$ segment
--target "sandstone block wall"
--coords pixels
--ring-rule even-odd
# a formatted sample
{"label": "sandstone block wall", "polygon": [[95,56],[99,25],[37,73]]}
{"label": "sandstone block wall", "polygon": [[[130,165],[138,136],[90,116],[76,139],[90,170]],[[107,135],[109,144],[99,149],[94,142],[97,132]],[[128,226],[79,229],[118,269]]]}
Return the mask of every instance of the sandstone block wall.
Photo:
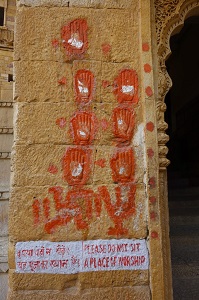
{"label": "sandstone block wall", "polygon": [[[14,61],[16,78],[14,95],[15,129],[12,163],[12,183],[9,232],[10,236],[10,286],[9,299],[89,299],[150,299],[154,289],[157,295],[155,299],[160,299],[153,282],[157,272],[153,273],[153,264],[161,263],[161,254],[159,236],[158,208],[156,204],[157,190],[157,149],[151,54],[150,17],[150,5],[145,1],[25,1],[18,1],[16,28],[16,44]],[[90,271],[85,271],[88,260],[84,259],[84,268],[76,273],[72,268],[68,271],[69,260],[64,261],[64,270],[58,272],[55,265],[56,258],[51,256],[51,261],[34,262],[30,260],[35,251],[48,247],[60,247],[60,243],[67,243],[74,242],[74,248],[80,240],[83,245],[97,245],[85,250],[91,249]],[[117,263],[110,264],[111,258],[105,258],[107,264],[102,266],[99,257],[93,260],[92,254],[98,255],[104,245],[104,254],[111,247],[121,243],[116,257],[115,261],[124,259],[121,252],[130,251],[129,244],[140,242],[147,246],[136,263],[135,256],[130,256],[125,264],[117,268]],[[73,259],[77,259],[80,250],[75,248]],[[28,241],[33,241],[34,249],[28,248]],[[147,265],[148,256],[153,259]]]}
{"label": "sandstone block wall", "polygon": [[0,27],[0,230],[0,296],[1,300],[5,300],[7,298],[8,280],[8,210],[9,201],[10,179],[10,159],[13,140],[13,68],[13,53],[14,19],[16,11],[16,2],[11,0],[0,1],[0,6],[5,8],[5,19],[4,17],[5,26]]}

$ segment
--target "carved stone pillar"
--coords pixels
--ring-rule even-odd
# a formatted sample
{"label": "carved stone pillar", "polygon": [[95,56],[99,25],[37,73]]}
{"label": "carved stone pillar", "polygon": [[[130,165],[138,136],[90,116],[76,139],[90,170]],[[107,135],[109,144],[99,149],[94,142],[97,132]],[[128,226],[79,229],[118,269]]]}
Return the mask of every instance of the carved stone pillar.
{"label": "carved stone pillar", "polygon": [[155,21],[157,45],[157,63],[158,75],[157,98],[156,106],[157,114],[158,140],[159,152],[159,191],[160,213],[163,247],[162,245],[164,264],[163,262],[164,270],[164,287],[166,299],[172,299],[171,286],[172,286],[171,279],[170,251],[169,232],[168,200],[167,189],[167,167],[170,163],[166,156],[168,152],[168,149],[166,145],[169,139],[168,135],[165,132],[168,126],[164,120],[164,114],[166,110],[166,105],[164,102],[165,97],[172,85],[172,83],[166,69],[165,63],[171,52],[169,43],[172,33],[180,30],[186,18],[190,16],[198,14],[199,1],[193,0],[154,0],[155,10]]}

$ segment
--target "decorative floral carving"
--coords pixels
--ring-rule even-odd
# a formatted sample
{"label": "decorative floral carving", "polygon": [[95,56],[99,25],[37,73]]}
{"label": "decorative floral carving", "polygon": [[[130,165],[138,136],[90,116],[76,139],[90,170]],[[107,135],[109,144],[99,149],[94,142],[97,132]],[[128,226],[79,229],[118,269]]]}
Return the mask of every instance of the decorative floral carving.
{"label": "decorative floral carving", "polygon": [[183,1],[179,0],[154,0],[155,8],[156,29],[157,33],[157,38],[158,42],[160,41],[161,37],[161,33],[163,29],[167,19],[173,15],[177,10],[178,12],[178,4]]}

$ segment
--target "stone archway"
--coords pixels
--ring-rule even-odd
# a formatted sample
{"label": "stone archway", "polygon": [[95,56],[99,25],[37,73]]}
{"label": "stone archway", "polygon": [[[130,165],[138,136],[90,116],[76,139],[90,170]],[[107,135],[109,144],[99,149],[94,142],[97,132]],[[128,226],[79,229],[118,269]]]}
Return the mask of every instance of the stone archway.
{"label": "stone archway", "polygon": [[156,105],[158,132],[159,160],[159,172],[160,184],[159,188],[160,198],[160,211],[162,223],[161,225],[163,241],[162,242],[162,247],[164,263],[164,271],[163,269],[164,277],[164,287],[166,298],[171,300],[172,296],[170,292],[172,284],[171,280],[171,276],[169,276],[171,268],[170,263],[170,252],[169,229],[167,182],[167,168],[170,163],[170,161],[166,158],[168,151],[166,144],[170,138],[166,133],[168,126],[164,118],[164,114],[166,110],[165,97],[172,85],[172,81],[167,72],[165,63],[171,52],[169,42],[172,35],[180,31],[183,26],[185,19],[191,16],[198,15],[199,11],[199,1],[195,0],[154,0],[155,8],[155,21],[156,31],[157,47],[156,52],[159,56],[155,60],[157,65],[156,90],[157,100]]}
{"label": "stone archway", "polygon": [[165,132],[167,128],[167,124],[164,120],[164,113],[166,109],[166,106],[164,102],[165,97],[172,85],[172,82],[167,72],[166,68],[165,63],[168,57],[171,53],[171,51],[169,43],[171,35],[172,35],[180,31],[183,26],[185,19],[191,16],[198,14],[199,10],[199,0],[166,0],[168,1],[160,0],[155,0],[155,11],[156,33],[157,41],[158,67],[157,104],[156,109],[157,107],[158,132],[159,152],[159,166],[160,170],[164,170],[168,166],[170,162],[166,157],[168,150],[166,146],[165,146],[169,138]]}

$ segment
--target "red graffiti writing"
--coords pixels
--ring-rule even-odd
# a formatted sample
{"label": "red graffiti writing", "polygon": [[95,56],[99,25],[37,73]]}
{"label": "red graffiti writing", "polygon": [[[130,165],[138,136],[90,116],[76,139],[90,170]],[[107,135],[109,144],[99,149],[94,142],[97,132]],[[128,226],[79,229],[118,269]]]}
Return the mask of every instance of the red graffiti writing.
{"label": "red graffiti writing", "polygon": [[121,71],[117,77],[114,82],[114,94],[116,95],[118,103],[126,103],[124,102],[131,103],[137,103],[138,101],[138,79],[137,74],[134,70],[130,69],[126,69]]}
{"label": "red graffiti writing", "polygon": [[77,19],[72,21],[61,29],[61,34],[63,46],[65,48],[66,52],[67,55],[72,56],[82,55],[86,51],[88,47],[88,43],[87,32],[88,28],[86,20],[82,19]]}
{"label": "red graffiti writing", "polygon": [[54,232],[57,228],[61,226],[65,226],[72,220],[74,220],[78,230],[83,230],[89,228],[90,221],[94,215],[99,217],[101,213],[101,200],[99,196],[89,189],[88,190],[80,189],[76,190],[68,191],[64,200],[63,195],[63,188],[58,186],[49,188],[49,194],[53,196],[56,213],[55,217],[50,218],[50,201],[47,196],[43,201],[43,211],[40,203],[37,199],[33,203],[33,211],[35,219],[35,225],[38,225],[43,219],[45,224],[44,227],[46,232],[50,233]]}
{"label": "red graffiti writing", "polygon": [[75,78],[75,87],[76,100],[78,104],[84,104],[84,105],[88,103],[93,99],[94,89],[94,76],[92,72],[88,70],[80,70],[76,73]]}
{"label": "red graffiti writing", "polygon": [[71,133],[74,140],[74,143],[78,145],[86,145],[91,144],[94,138],[95,130],[95,118],[94,114],[86,112],[79,112],[75,114],[75,115],[71,120],[70,122],[71,126]]}
{"label": "red graffiti writing", "polygon": [[[48,221],[45,225],[45,229],[47,233],[52,233],[57,227],[61,226],[65,226],[73,219],[76,225],[78,230],[88,229],[90,222],[91,217],[92,219],[93,204],[94,194],[92,190],[78,190],[68,191],[64,202],[62,199],[62,195],[63,191],[61,188],[53,187],[54,194],[53,194],[57,212],[57,216],[51,220]],[[60,199],[62,200],[60,203]]]}
{"label": "red graffiti writing", "polygon": [[77,148],[68,148],[65,155],[64,154],[63,163],[63,179],[67,181],[69,185],[82,185],[86,183],[88,178],[90,174],[91,158],[91,151],[89,148],[85,149],[80,148],[76,147]]}
{"label": "red graffiti writing", "polygon": [[46,197],[43,201],[43,209],[44,213],[45,221],[48,221],[50,217],[50,200],[47,198]]}
{"label": "red graffiti writing", "polygon": [[114,109],[113,114],[113,129],[114,135],[117,141],[121,143],[124,143],[129,144],[132,138],[134,128],[135,124],[134,115],[130,109],[128,108],[123,108],[117,107],[119,108]]}
{"label": "red graffiti writing", "polygon": [[78,230],[82,230],[89,229],[89,227],[93,217],[101,215],[102,206],[102,202],[104,202],[108,213],[114,223],[114,227],[110,227],[108,231],[108,235],[116,235],[118,236],[127,234],[128,230],[123,225],[124,220],[127,219],[135,213],[135,195],[136,189],[135,185],[130,184],[124,185],[115,188],[115,193],[116,201],[112,201],[112,200],[107,188],[104,186],[98,188],[98,193],[94,193],[91,189],[81,189],[68,191],[64,200],[63,195],[63,188],[59,187],[53,187],[49,189],[49,194],[53,195],[54,205],[56,212],[56,216],[50,219],[50,201],[47,196],[43,201],[43,217],[41,214],[41,206],[39,201],[35,200],[33,204],[33,212],[35,216],[35,224],[38,225],[41,220],[45,220],[44,228],[47,233],[53,233],[58,228],[67,225],[70,221],[74,220],[75,223]]}
{"label": "red graffiti writing", "polygon": [[120,148],[112,158],[110,162],[112,173],[113,181],[116,183],[123,183],[130,182],[134,181],[135,165],[135,161],[133,151],[130,147],[130,149],[126,148],[122,148],[121,150]]}
{"label": "red graffiti writing", "polygon": [[[128,231],[123,222],[135,213],[135,199],[136,187],[134,183],[135,179],[135,159],[133,149],[129,146],[132,140],[135,124],[135,117],[133,109],[129,107],[129,103],[135,105],[138,101],[138,78],[136,72],[131,69],[125,69],[120,71],[112,86],[109,81],[101,83],[105,87],[114,87],[114,92],[119,103],[119,107],[115,108],[112,113],[113,131],[114,138],[118,147],[110,160],[110,164],[113,182],[120,185],[115,187],[113,192],[109,191],[105,185],[98,188],[97,192],[83,187],[88,181],[92,174],[92,153],[91,145],[94,140],[97,129],[99,124],[95,115],[91,110],[91,106],[85,108],[84,106],[90,104],[94,97],[95,81],[94,74],[89,70],[81,69],[76,72],[74,79],[74,86],[75,98],[78,105],[78,109],[74,114],[70,120],[70,133],[76,146],[68,147],[63,157],[62,162],[63,178],[70,186],[65,196],[62,187],[56,186],[49,188],[47,197],[42,200],[35,199],[32,206],[35,226],[44,221],[44,228],[47,233],[52,233],[60,227],[65,226],[72,220],[78,230],[88,231],[93,218],[100,217],[102,212],[102,207],[106,209],[110,218],[114,225],[108,229],[108,235],[119,236],[128,234]],[[62,28],[62,33],[63,45],[66,50],[67,56],[80,55],[84,53],[88,47],[87,34],[87,24],[85,20],[81,19],[77,19]],[[110,123],[107,119],[103,118],[100,122],[102,132],[111,127]],[[95,165],[101,168],[106,167],[106,159],[102,158],[95,161]],[[61,128],[65,128],[67,121],[63,117],[56,120],[56,124]],[[52,174],[58,173],[58,168],[51,164],[47,170]],[[104,54],[108,54],[111,49],[110,45],[104,44],[102,48]],[[57,82],[61,85],[64,85],[68,82],[64,76]],[[52,267],[58,263],[51,261]],[[60,245],[59,251],[63,250]],[[102,110],[106,107],[100,106]],[[54,200],[53,209],[51,207]]]}
{"label": "red graffiti writing", "polygon": [[39,219],[40,213],[40,201],[37,199],[36,198],[33,202],[32,209],[33,207],[33,216],[34,224],[37,225],[40,221],[40,217]]}
{"label": "red graffiti writing", "polygon": [[124,235],[128,233],[128,229],[124,228],[123,224],[124,220],[128,218],[135,213],[135,195],[136,189],[135,185],[127,185],[129,186],[125,186],[117,187],[115,189],[116,200],[115,202],[111,201],[111,198],[109,193],[106,187],[105,186],[99,187],[99,193],[106,206],[107,211],[109,215],[113,221],[115,225],[115,227],[110,227],[108,231],[109,236],[110,235],[118,235],[116,236]]}

